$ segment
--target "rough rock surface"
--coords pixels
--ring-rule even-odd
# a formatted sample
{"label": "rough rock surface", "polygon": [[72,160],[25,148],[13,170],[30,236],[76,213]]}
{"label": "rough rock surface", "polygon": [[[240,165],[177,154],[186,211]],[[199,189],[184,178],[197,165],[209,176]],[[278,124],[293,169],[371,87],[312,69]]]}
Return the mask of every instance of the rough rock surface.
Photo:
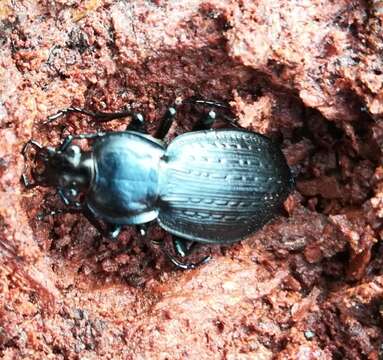
{"label": "rough rock surface", "polygon": [[[382,336],[383,262],[383,178],[382,155],[383,127],[383,1],[342,0],[272,1],[262,0],[182,1],[40,0],[0,0],[0,356],[4,359],[360,359],[378,359],[383,356]],[[227,102],[243,127],[266,134],[280,143],[297,178],[297,190],[286,200],[284,213],[247,240],[232,246],[212,247],[213,261],[195,270],[184,272],[173,269],[156,246],[144,243],[133,229],[125,230],[117,242],[105,241],[82,215],[63,215],[40,222],[35,219],[41,208],[61,204],[47,189],[24,190],[19,181],[24,165],[20,147],[31,137],[45,144],[57,144],[62,134],[95,131],[99,126],[75,114],[47,127],[42,124],[48,115],[71,105],[112,112],[126,107],[144,113],[153,132],[168,104],[192,96]],[[180,112],[170,137],[188,130],[195,119],[187,109]],[[154,227],[149,237],[169,241],[167,234]],[[107,129],[120,129],[123,123],[116,121],[101,127]]]}

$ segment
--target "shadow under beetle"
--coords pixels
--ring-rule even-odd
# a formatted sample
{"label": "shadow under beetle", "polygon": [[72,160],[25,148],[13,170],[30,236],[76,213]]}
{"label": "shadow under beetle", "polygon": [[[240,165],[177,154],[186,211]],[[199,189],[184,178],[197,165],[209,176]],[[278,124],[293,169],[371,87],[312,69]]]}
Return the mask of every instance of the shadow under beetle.
{"label": "shadow under beetle", "polygon": [[[35,160],[42,165],[31,170],[32,180],[24,173],[21,178],[26,188],[42,185],[55,187],[66,208],[52,211],[42,216],[73,212],[80,212],[103,234],[111,238],[117,237],[123,225],[136,225],[144,236],[148,222],[156,220],[161,227],[173,235],[173,245],[175,253],[183,258],[195,243],[224,244],[241,240],[261,227],[275,215],[293,187],[294,181],[285,159],[279,147],[263,135],[240,129],[210,129],[216,118],[216,113],[211,110],[197,121],[191,132],[178,136],[168,144],[162,140],[168,132],[176,114],[175,107],[168,108],[154,137],[146,132],[144,119],[141,114],[128,111],[113,113],[92,112],[87,110],[71,107],[49,117],[46,124],[68,113],[77,113],[88,115],[100,123],[129,116],[133,119],[124,131],[68,135],[57,148],[44,147],[32,139],[25,144],[22,153],[26,159],[30,148],[36,149]],[[209,256],[194,264],[182,263],[162,246],[162,250],[175,265],[184,269],[189,269],[207,261]],[[227,108],[219,103],[202,100],[190,100],[191,103],[218,108]],[[83,150],[72,141],[85,138],[90,141],[90,150]]]}

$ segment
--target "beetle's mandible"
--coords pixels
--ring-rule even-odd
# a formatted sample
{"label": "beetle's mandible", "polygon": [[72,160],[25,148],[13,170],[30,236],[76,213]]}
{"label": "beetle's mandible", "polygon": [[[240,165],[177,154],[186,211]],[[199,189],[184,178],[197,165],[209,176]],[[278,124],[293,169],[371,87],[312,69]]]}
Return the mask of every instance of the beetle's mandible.
{"label": "beetle's mandible", "polygon": [[[156,220],[160,226],[174,236],[173,244],[176,254],[183,257],[193,243],[225,244],[241,240],[261,227],[275,215],[294,186],[293,178],[284,156],[279,147],[263,135],[237,128],[211,130],[217,114],[212,110],[202,116],[191,132],[179,136],[169,143],[163,141],[176,114],[174,106],[168,109],[155,135],[151,136],[146,132],[144,120],[141,114],[125,111],[117,113],[97,113],[73,107],[61,111],[48,118],[48,123],[68,113],[82,113],[102,122],[130,116],[132,120],[125,131],[70,135],[56,148],[45,147],[33,140],[27,141],[22,152],[26,159],[30,148],[35,148],[35,160],[41,165],[31,169],[32,180],[24,173],[21,178],[26,187],[43,186],[55,187],[66,207],[52,211],[47,215],[53,215],[65,212],[79,212],[85,215],[91,223],[110,238],[117,237],[123,225],[136,225],[143,234],[147,223]],[[211,101],[195,100],[191,103],[224,110],[225,106]],[[182,268],[194,268],[197,264],[185,264],[163,249],[174,264]],[[83,150],[72,141],[87,138],[90,146],[88,150]],[[234,120],[222,115],[227,120],[234,124]]]}

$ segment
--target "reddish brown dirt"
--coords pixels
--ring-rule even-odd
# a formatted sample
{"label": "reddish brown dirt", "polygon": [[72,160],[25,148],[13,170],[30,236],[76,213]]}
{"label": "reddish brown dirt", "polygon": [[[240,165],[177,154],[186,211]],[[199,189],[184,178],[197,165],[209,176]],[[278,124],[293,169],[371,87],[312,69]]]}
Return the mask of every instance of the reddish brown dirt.
{"label": "reddish brown dirt", "polygon": [[[286,0],[162,1],[60,0],[54,1],[0,0],[0,356],[4,359],[378,359],[383,356],[382,334],[383,264],[383,177],[382,156],[383,126],[382,1],[352,0],[295,2]],[[172,101],[194,96],[228,102],[241,125],[279,141],[297,178],[297,190],[286,200],[284,213],[247,240],[229,247],[212,247],[213,261],[193,271],[176,271],[154,245],[146,245],[133,230],[125,230],[117,242],[103,240],[82,215],[64,215],[41,222],[35,220],[50,189],[25,190],[19,181],[24,165],[20,147],[31,137],[43,143],[56,145],[64,132],[93,132],[97,126],[84,117],[72,115],[52,126],[41,125],[48,115],[71,105],[109,112],[127,107],[144,113],[153,132],[161,115]],[[193,119],[186,110],[180,112],[170,136],[189,130]],[[149,235],[154,239],[170,239],[157,227]],[[115,121],[103,128],[116,129],[123,125]]]}

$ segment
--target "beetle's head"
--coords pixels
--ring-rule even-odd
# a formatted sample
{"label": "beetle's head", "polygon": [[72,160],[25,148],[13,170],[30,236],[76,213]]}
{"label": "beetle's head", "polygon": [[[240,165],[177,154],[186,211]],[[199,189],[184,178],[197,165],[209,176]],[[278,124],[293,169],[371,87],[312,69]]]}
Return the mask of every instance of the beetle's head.
{"label": "beetle's head", "polygon": [[[44,147],[33,141],[29,141],[25,146],[23,150],[24,159],[28,159],[33,163],[30,173],[33,180],[32,183],[24,173],[23,178],[24,183],[27,187],[31,187],[39,185],[44,186],[52,186],[74,195],[87,190],[90,186],[93,176],[93,160],[90,152],[82,151],[79,146],[72,144],[68,146],[63,150],[59,148]],[[33,157],[29,156],[32,148],[36,151]]]}

